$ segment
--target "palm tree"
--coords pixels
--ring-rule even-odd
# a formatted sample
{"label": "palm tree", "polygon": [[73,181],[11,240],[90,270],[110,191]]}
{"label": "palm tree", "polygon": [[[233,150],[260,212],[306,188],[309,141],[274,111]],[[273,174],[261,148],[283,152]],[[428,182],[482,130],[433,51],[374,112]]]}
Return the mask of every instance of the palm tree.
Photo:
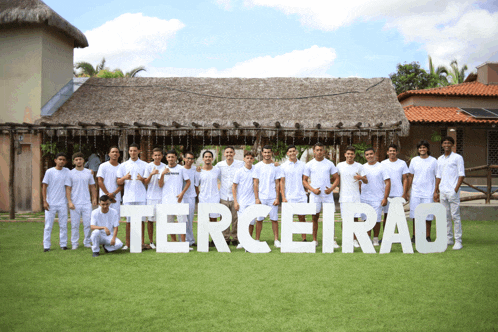
{"label": "palm tree", "polygon": [[75,64],[75,69],[81,69],[80,73],[75,73],[75,76],[82,77],[95,77],[93,76],[104,78],[132,77],[136,77],[137,74],[141,72],[146,70],[144,66],[140,66],[133,69],[125,74],[124,75],[123,71],[117,68],[111,71],[108,67],[105,67],[105,58],[103,58],[100,64],[94,67],[90,63],[86,62],[79,62]]}
{"label": "palm tree", "polygon": [[450,64],[450,69],[448,70],[448,74],[451,78],[451,84],[458,84],[463,83],[463,82],[465,78],[465,71],[469,69],[468,68],[467,65],[463,65],[461,69],[458,66],[457,60],[453,60]]}
{"label": "palm tree", "polygon": [[429,54],[428,58],[429,62],[429,74],[436,79],[437,83],[437,86],[447,86],[449,83],[447,78],[448,72],[448,70],[443,66],[439,66],[436,68],[434,68],[431,56]]}

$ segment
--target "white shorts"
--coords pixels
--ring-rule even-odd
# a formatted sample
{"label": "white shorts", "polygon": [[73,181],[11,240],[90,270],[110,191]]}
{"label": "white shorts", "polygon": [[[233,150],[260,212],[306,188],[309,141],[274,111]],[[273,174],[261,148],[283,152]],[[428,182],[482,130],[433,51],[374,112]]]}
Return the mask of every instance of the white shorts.
{"label": "white shorts", "polygon": [[[383,207],[381,205],[381,201],[363,201],[360,203],[364,203],[370,205],[375,211],[377,215],[377,222],[381,222],[382,216]],[[366,216],[363,214],[362,213],[362,219],[363,217],[366,221]]]}
{"label": "white shorts", "polygon": [[[425,198],[415,197],[411,197],[410,200],[410,218],[414,219],[415,215],[415,210],[418,205],[424,203],[433,203],[433,198]],[[434,215],[431,214],[426,217],[426,220],[432,220],[434,219]]]}
{"label": "white shorts", "polygon": [[287,201],[289,203],[308,203],[307,200],[307,196],[304,196],[300,198],[288,198]]}
{"label": "white shorts", "polygon": [[[209,198],[199,199],[199,203],[220,203],[220,201],[219,197],[207,197]],[[220,214],[218,213],[210,213],[209,216],[211,218],[219,218],[220,216]]]}
{"label": "white shorts", "polygon": [[334,203],[333,193],[330,194],[325,196],[319,195],[318,196],[311,193],[310,196],[310,203],[315,203],[316,205],[316,214],[320,213],[320,212],[322,208],[322,203]]}
{"label": "white shorts", "polygon": [[[386,205],[386,206],[383,207],[383,213],[386,213],[384,214],[388,213],[389,208],[390,204],[389,199]],[[389,196],[389,198],[402,197],[400,196]]]}
{"label": "white shorts", "polygon": [[[273,205],[273,201],[274,203],[275,199],[261,199],[261,203],[262,205],[266,205],[272,208],[269,214],[270,218],[270,220],[274,221],[278,221],[278,207],[277,205]],[[257,220],[260,221],[264,220],[266,218],[258,217]]]}
{"label": "white shorts", "polygon": [[[254,204],[249,204],[251,205],[239,205],[239,210],[237,211],[237,215],[240,221],[241,214],[242,215],[246,208],[247,208],[252,205]],[[254,225],[256,220],[256,218],[254,219],[250,222],[250,225]]]}
{"label": "white shorts", "polygon": [[[345,208],[344,208],[343,204],[346,203],[361,203],[359,202],[342,202],[340,203],[341,219],[344,220],[344,217],[343,212]],[[355,213],[354,218],[361,218],[361,214],[359,213]]]}
{"label": "white shorts", "polygon": [[161,204],[162,200],[160,199],[147,199],[147,205],[154,205],[154,216],[152,217],[148,217],[148,221],[153,222],[155,222],[156,221],[155,216],[156,212],[156,208],[155,205],[160,204]]}

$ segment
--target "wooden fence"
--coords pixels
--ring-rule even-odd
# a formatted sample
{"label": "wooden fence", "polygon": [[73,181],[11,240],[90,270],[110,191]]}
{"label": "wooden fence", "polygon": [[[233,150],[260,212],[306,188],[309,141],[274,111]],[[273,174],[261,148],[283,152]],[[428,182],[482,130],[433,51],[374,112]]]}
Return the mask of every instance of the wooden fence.
{"label": "wooden fence", "polygon": [[498,191],[498,189],[493,191],[492,190],[492,169],[498,169],[498,165],[482,165],[484,166],[479,166],[465,169],[466,175],[470,172],[478,171],[486,169],[487,171],[487,186],[486,191],[483,190],[464,181],[463,183],[476,190],[483,194],[472,195],[472,196],[461,197],[460,201],[469,201],[474,200],[485,199],[485,204],[490,204],[490,199],[498,199],[498,194],[494,194]]}

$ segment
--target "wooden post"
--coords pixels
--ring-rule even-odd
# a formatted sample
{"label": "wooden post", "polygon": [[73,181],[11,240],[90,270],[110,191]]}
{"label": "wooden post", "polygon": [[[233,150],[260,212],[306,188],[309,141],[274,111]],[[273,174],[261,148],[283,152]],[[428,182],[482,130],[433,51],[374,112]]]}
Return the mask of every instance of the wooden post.
{"label": "wooden post", "polygon": [[487,187],[486,200],[485,204],[490,204],[491,197],[492,183],[492,169],[488,164],[487,173]]}
{"label": "wooden post", "polygon": [[15,159],[15,152],[14,133],[13,129],[11,129],[9,134],[10,140],[10,155],[9,178],[9,218],[12,220],[16,219],[15,218],[15,202],[14,181]]}

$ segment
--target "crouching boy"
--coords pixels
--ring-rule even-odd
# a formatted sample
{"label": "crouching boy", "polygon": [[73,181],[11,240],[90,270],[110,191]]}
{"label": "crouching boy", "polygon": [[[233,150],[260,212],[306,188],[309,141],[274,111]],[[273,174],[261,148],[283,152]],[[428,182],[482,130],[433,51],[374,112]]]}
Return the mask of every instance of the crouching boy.
{"label": "crouching boy", "polygon": [[92,229],[91,237],[93,257],[99,257],[100,245],[102,245],[105,252],[110,252],[122,248],[123,244],[117,237],[119,222],[119,215],[116,210],[110,208],[111,202],[109,196],[103,194],[100,198],[99,207],[92,212],[91,217],[91,231]]}

